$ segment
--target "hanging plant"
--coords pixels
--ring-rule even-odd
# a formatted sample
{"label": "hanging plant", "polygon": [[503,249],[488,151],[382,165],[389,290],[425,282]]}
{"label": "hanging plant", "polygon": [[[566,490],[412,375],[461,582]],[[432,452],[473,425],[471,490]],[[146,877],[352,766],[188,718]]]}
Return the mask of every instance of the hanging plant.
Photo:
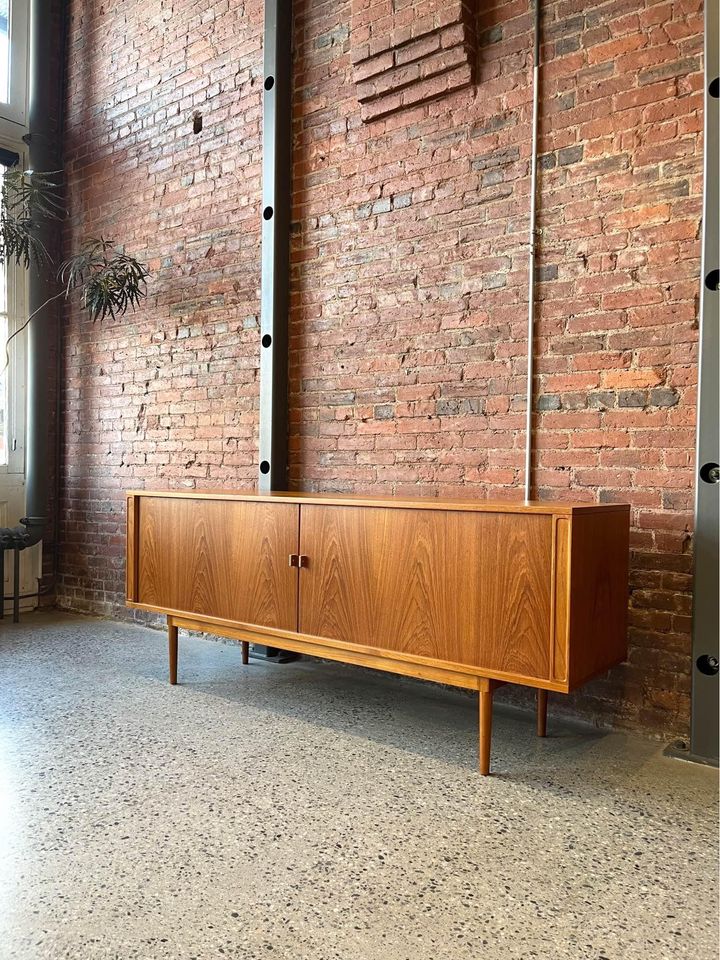
{"label": "hanging plant", "polygon": [[65,295],[69,296],[72,290],[79,288],[82,292],[82,304],[89,312],[93,320],[103,319],[109,314],[114,320],[117,314],[122,316],[129,307],[135,309],[146,294],[146,281],[149,273],[145,265],[134,258],[116,249],[114,242],[101,238],[86,240],[81,252],[64,262],[59,275],[64,288]]}
{"label": "hanging plant", "polygon": [[14,262],[27,268],[32,264],[40,267],[50,263],[50,257],[38,234],[44,221],[60,219],[64,213],[58,199],[58,185],[53,174],[45,174],[13,168],[3,174],[0,192],[0,263]]}
{"label": "hanging plant", "polygon": [[[50,303],[62,297],[68,298],[74,290],[80,291],[82,307],[87,309],[93,320],[122,316],[130,308],[135,309],[146,296],[146,283],[149,273],[145,264],[126,253],[114,240],[89,238],[82,245],[80,251],[62,264],[58,273],[61,289],[38,307],[8,339],[5,345],[6,359],[0,375],[9,366],[9,347],[12,340],[25,330],[34,317]],[[28,268],[32,265],[39,270],[52,266],[52,259],[39,236],[48,221],[61,219],[66,214],[59,199],[58,174],[29,171],[12,168],[4,174],[0,191],[0,264],[12,263]]]}

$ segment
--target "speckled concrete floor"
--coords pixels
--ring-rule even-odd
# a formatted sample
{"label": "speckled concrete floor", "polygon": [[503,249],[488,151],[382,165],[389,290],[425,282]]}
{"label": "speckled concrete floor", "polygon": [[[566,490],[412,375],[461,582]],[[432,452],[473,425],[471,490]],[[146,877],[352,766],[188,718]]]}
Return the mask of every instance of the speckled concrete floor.
{"label": "speckled concrete floor", "polygon": [[311,663],[241,665],[238,646],[181,637],[181,686],[167,685],[164,635],[142,628],[70,616],[36,614],[19,626],[0,624],[0,957],[34,960],[277,958],[284,960],[647,960],[716,958],[716,771],[664,758],[655,744],[551,721],[548,740],[535,739],[532,717],[506,709],[496,710],[495,777],[476,775],[476,708],[463,694],[348,667]]}

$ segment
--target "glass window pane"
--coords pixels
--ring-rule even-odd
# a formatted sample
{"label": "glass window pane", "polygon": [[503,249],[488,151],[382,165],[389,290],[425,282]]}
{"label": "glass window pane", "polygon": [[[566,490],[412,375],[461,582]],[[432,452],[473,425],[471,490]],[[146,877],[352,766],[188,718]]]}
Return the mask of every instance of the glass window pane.
{"label": "glass window pane", "polygon": [[[10,366],[6,352],[7,339],[10,333],[15,327],[14,315],[15,305],[13,292],[8,290],[8,283],[14,275],[12,268],[10,278],[5,264],[0,261],[0,450],[0,466],[7,466],[10,458],[11,401],[14,377],[14,368]],[[0,184],[8,169],[0,165]],[[0,0],[0,10],[4,1]],[[9,368],[4,369],[7,363]]]}
{"label": "glass window pane", "polygon": [[10,55],[10,0],[0,0],[0,102],[9,103]]}
{"label": "glass window pane", "polygon": [[[7,387],[8,371],[4,370],[0,375],[0,466],[8,463],[8,443],[7,439],[8,419]],[[0,315],[0,370],[6,365],[6,357],[5,346],[7,338],[7,319],[6,315]]]}

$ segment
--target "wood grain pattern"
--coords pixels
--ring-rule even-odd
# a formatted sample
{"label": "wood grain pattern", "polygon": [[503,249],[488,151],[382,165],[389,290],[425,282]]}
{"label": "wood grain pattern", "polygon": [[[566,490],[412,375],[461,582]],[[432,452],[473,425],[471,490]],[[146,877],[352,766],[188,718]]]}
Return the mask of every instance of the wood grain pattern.
{"label": "wood grain pattern", "polygon": [[[436,662],[421,663],[418,658],[411,659],[393,658],[386,653],[379,653],[369,648],[350,647],[318,638],[308,637],[298,634],[284,634],[276,637],[278,644],[284,649],[320,658],[446,684],[466,689],[477,690],[485,680],[476,673],[453,670],[452,666]],[[239,625],[221,624],[201,618],[173,615],[168,620],[184,629],[214,633],[226,637],[252,643],[266,644],[271,637]]]}
{"label": "wood grain pattern", "polygon": [[504,683],[511,682],[558,692],[567,692],[567,684],[545,679],[478,668],[463,664],[416,656],[412,653],[378,649],[327,638],[305,635],[300,633],[225,620],[208,615],[194,616],[186,612],[137,603],[127,603],[133,608],[162,613],[182,627],[189,618],[204,623],[202,627],[192,628],[237,639],[241,636],[251,643],[275,646],[323,658],[341,660],[347,663],[356,663],[405,675],[448,682],[442,678],[449,674],[457,675],[458,681],[455,685],[477,690],[478,680],[485,678]]}
{"label": "wood grain pattern", "polygon": [[539,737],[545,738],[547,730],[547,714],[548,694],[547,690],[542,689],[538,689],[536,693],[536,732]]}
{"label": "wood grain pattern", "polygon": [[625,659],[627,655],[628,582],[629,576],[629,506],[622,512],[573,518],[571,533],[570,562],[571,591],[569,654],[569,672],[570,690]]}
{"label": "wood grain pattern", "polygon": [[126,572],[126,596],[128,600],[136,601],[138,597],[137,586],[138,556],[138,539],[137,534],[138,528],[139,498],[134,496],[127,496],[127,549]]}
{"label": "wood grain pattern", "polygon": [[291,504],[211,501],[158,496],[142,498],[138,517],[138,603],[160,609],[212,615],[229,620],[256,624],[271,628],[297,630],[297,570],[288,567],[288,554],[297,550],[298,506]]}
{"label": "wood grain pattern", "polygon": [[552,520],[548,517],[509,514],[426,511],[419,513],[372,508],[303,505],[301,509],[301,552],[309,557],[300,579],[300,632],[357,644],[513,674],[549,679]]}
{"label": "wood grain pattern", "polygon": [[568,673],[569,613],[570,605],[570,520],[561,516],[555,520],[554,579],[555,583],[554,592],[553,629],[554,644],[553,651],[553,666],[552,675],[555,680],[567,681]]}
{"label": "wood grain pattern", "polygon": [[547,509],[548,504],[504,505],[400,501],[354,498],[204,494],[145,494],[128,496],[128,604],[168,614],[170,683],[177,683],[178,627],[210,631],[241,640],[243,663],[247,663],[248,643],[274,641],[288,650],[478,690],[479,698],[479,764],[481,773],[489,773],[493,691],[504,681],[537,686],[537,733],[546,734],[547,689],[566,691],[624,658],[626,654],[629,506]]}
{"label": "wood grain pattern", "polygon": [[532,514],[568,516],[626,511],[626,505],[582,503],[567,503],[548,501],[498,501],[482,500],[472,496],[465,498],[402,497],[391,495],[312,493],[278,491],[260,494],[253,491],[233,491],[225,490],[161,491],[137,490],[128,492],[127,496],[148,497],[158,497],[205,500],[266,502],[383,507],[395,509],[428,510],[513,514]]}
{"label": "wood grain pattern", "polygon": [[488,775],[490,771],[492,722],[492,704],[493,696],[492,691],[481,690],[479,694],[479,749],[478,753],[479,771],[482,775]]}

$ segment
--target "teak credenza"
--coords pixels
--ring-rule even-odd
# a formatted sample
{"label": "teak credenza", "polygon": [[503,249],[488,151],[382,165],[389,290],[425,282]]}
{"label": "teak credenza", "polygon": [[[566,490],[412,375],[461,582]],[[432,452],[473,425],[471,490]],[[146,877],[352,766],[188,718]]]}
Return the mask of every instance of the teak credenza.
{"label": "teak credenza", "polygon": [[568,692],[626,658],[629,514],[628,505],[517,503],[336,495],[137,491],[128,494],[127,599],[131,607],[167,614],[171,683],[177,683],[177,628],[210,632],[240,640],[245,664],[250,642],[479,690],[479,771],[489,773],[493,690],[503,682],[537,687],[538,733],[544,735],[548,691]]}

